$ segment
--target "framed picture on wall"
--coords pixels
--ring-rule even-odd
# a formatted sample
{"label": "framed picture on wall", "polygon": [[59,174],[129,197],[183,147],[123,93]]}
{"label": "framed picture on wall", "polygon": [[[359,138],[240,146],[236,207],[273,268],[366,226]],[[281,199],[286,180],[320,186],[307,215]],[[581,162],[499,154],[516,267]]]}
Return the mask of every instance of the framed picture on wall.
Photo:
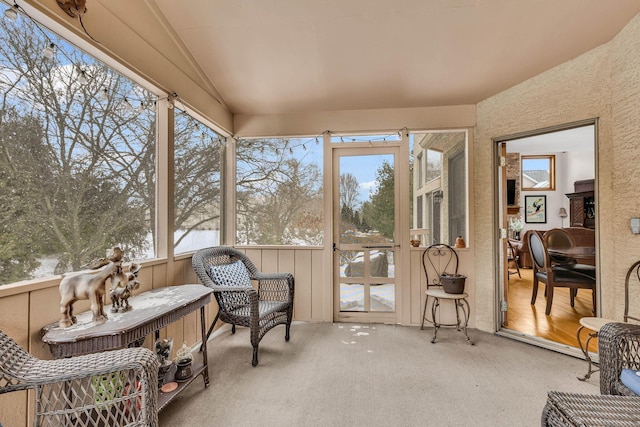
{"label": "framed picture on wall", "polygon": [[546,195],[525,195],[525,223],[546,223]]}

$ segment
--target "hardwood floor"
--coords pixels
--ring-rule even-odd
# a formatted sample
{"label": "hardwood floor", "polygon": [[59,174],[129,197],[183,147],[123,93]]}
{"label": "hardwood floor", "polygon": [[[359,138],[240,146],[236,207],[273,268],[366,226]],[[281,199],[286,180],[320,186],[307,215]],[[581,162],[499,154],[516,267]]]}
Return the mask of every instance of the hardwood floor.
{"label": "hardwood floor", "polygon": [[[521,269],[522,279],[516,274],[510,275],[508,294],[508,329],[543,338],[575,347],[579,347],[577,342],[576,333],[579,327],[579,318],[592,316],[592,300],[591,291],[583,289],[579,290],[574,306],[570,307],[569,288],[556,288],[552,307],[550,315],[545,315],[546,299],[544,295],[544,284],[540,282],[536,303],[532,307],[531,300],[533,282],[531,269]],[[590,351],[597,352],[597,338],[590,342]],[[585,330],[581,339],[585,341],[587,337]]]}

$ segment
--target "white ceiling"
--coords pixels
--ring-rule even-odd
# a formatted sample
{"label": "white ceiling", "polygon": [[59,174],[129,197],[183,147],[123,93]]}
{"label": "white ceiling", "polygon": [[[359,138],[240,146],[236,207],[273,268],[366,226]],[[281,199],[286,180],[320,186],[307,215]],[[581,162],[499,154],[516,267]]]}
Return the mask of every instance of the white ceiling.
{"label": "white ceiling", "polygon": [[595,129],[593,125],[581,127],[512,140],[507,142],[507,152],[526,152],[526,154],[545,154],[565,152],[595,152]]}
{"label": "white ceiling", "polygon": [[[474,104],[608,41],[640,11],[640,0],[266,0],[146,0],[140,3],[127,0],[96,0],[156,46],[170,39],[174,46],[156,47],[169,55],[177,49],[186,57],[190,67],[195,67],[208,87],[234,114],[266,114],[339,110],[417,107]],[[162,29],[164,37],[158,37],[158,28]]]}

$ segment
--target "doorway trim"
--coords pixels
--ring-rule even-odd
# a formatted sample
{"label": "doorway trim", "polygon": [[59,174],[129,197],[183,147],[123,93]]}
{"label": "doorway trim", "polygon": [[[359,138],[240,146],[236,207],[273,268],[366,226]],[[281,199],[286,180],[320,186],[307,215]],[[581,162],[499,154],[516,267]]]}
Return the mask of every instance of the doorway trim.
{"label": "doorway trim", "polygon": [[[529,137],[588,126],[594,126],[594,166],[596,213],[595,239],[597,249],[600,245],[599,227],[599,193],[598,189],[599,177],[598,157],[599,137],[598,117],[588,119],[492,138],[493,195],[494,205],[494,229],[493,250],[495,262],[494,276],[495,280],[495,305],[494,320],[496,334],[514,339],[572,356],[584,357],[579,348],[559,343],[542,338],[526,334],[503,327],[503,314],[501,310],[507,278],[504,277],[505,261],[501,255],[503,253],[502,246],[506,245],[506,237],[501,234],[501,229],[507,229],[506,220],[506,194],[501,194],[501,151],[502,143]],[[596,282],[597,312],[600,313],[602,304],[600,281],[601,271],[599,267],[596,271]],[[596,265],[601,265],[600,258],[600,251],[597,251]]]}

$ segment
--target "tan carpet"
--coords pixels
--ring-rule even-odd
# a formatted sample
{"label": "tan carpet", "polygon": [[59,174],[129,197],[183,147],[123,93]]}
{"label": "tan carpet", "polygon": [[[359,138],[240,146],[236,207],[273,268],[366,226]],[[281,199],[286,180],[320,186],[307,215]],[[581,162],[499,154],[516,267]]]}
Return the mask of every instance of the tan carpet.
{"label": "tan carpet", "polygon": [[291,327],[291,342],[284,342],[284,327],[279,326],[266,335],[260,346],[260,363],[255,369],[251,365],[251,348],[247,329],[239,328],[235,336],[226,328],[208,343],[211,386],[205,390],[199,377],[160,414],[160,426],[538,426],[548,390],[554,390],[599,394],[597,373],[585,384],[575,378],[585,373],[586,361],[490,334],[469,330],[475,346],[465,345],[463,335],[453,329],[440,329],[438,343],[430,344],[432,329],[386,325],[363,325],[296,322]]}

